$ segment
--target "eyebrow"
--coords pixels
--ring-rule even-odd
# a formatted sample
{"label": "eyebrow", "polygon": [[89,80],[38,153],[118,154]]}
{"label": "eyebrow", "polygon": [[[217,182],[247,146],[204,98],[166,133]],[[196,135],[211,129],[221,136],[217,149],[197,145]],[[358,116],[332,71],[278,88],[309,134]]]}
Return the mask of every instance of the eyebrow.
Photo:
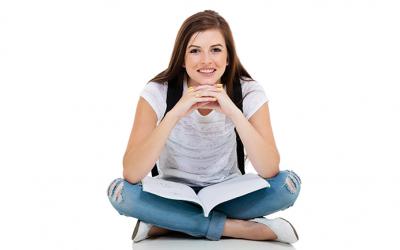
{"label": "eyebrow", "polygon": [[[213,44],[215,45],[211,45],[210,47],[214,47],[218,46],[223,47],[223,45],[221,44]],[[190,45],[188,48],[192,47],[201,48],[201,46],[194,45]]]}

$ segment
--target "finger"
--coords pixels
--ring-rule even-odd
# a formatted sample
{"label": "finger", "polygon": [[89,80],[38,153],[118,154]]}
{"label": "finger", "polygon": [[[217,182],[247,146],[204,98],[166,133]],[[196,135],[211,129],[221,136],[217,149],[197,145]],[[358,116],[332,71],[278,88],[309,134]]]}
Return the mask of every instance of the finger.
{"label": "finger", "polygon": [[198,108],[199,107],[202,107],[211,103],[211,101],[206,101],[208,102],[201,102],[197,103]]}
{"label": "finger", "polygon": [[223,91],[223,88],[213,87],[205,90],[206,91],[221,92]]}
{"label": "finger", "polygon": [[218,87],[215,85],[202,85],[194,87],[194,91],[203,90],[210,89],[214,89]]}
{"label": "finger", "polygon": [[193,105],[192,108],[192,109],[196,109],[209,106],[213,104],[211,103],[214,103],[214,101],[207,101],[205,102],[199,102]]}
{"label": "finger", "polygon": [[193,87],[189,87],[189,88],[193,88],[194,90],[207,89],[223,88],[223,85],[221,84],[214,84],[212,85],[201,85]]}
{"label": "finger", "polygon": [[218,88],[212,89],[212,91],[217,92],[219,92],[217,93],[221,92],[225,90],[221,87],[222,88]]}
{"label": "finger", "polygon": [[217,97],[217,96],[220,91],[214,90],[206,90],[208,91],[203,91],[201,94],[201,96],[206,96]]}
{"label": "finger", "polygon": [[215,101],[218,99],[215,97],[200,97],[196,98],[197,100],[197,102],[202,102],[211,101]]}
{"label": "finger", "polygon": [[214,109],[218,107],[219,107],[218,103],[214,102],[207,102],[207,104],[205,105],[201,105],[202,108],[205,108]]}
{"label": "finger", "polygon": [[211,92],[203,92],[195,94],[196,99],[197,98],[208,97],[214,97],[215,93]]}
{"label": "finger", "polygon": [[[221,87],[219,87],[213,86],[208,88],[196,90],[198,91],[210,91],[219,93],[223,91],[224,89]],[[195,90],[194,90],[195,93],[197,91]]]}

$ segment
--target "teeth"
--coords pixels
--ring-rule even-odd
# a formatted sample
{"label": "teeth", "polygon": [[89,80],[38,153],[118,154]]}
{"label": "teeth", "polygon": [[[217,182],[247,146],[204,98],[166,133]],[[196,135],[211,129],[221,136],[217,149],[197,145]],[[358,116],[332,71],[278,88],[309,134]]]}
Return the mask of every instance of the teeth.
{"label": "teeth", "polygon": [[204,73],[210,73],[214,72],[214,69],[200,69],[199,72]]}

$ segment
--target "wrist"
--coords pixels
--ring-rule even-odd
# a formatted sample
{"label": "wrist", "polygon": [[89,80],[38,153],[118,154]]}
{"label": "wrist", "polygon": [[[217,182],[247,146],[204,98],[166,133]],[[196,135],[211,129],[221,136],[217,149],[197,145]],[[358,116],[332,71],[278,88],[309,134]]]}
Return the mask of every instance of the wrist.
{"label": "wrist", "polygon": [[239,108],[236,107],[236,108],[233,113],[229,115],[229,118],[233,121],[244,116],[242,112]]}
{"label": "wrist", "polygon": [[174,109],[172,109],[164,116],[168,117],[167,116],[171,118],[172,119],[177,122],[178,121],[181,119],[181,116],[180,116],[174,112]]}

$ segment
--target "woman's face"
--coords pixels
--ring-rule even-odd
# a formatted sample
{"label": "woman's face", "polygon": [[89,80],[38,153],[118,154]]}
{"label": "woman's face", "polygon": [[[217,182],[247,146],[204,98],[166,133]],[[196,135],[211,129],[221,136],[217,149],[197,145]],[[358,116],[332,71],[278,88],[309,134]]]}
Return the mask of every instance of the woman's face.
{"label": "woman's face", "polygon": [[215,29],[207,30],[193,34],[188,43],[186,50],[184,62],[184,66],[189,77],[188,82],[188,86],[193,86],[219,83],[222,76],[228,63],[227,60],[227,50],[224,37],[219,30]]}

